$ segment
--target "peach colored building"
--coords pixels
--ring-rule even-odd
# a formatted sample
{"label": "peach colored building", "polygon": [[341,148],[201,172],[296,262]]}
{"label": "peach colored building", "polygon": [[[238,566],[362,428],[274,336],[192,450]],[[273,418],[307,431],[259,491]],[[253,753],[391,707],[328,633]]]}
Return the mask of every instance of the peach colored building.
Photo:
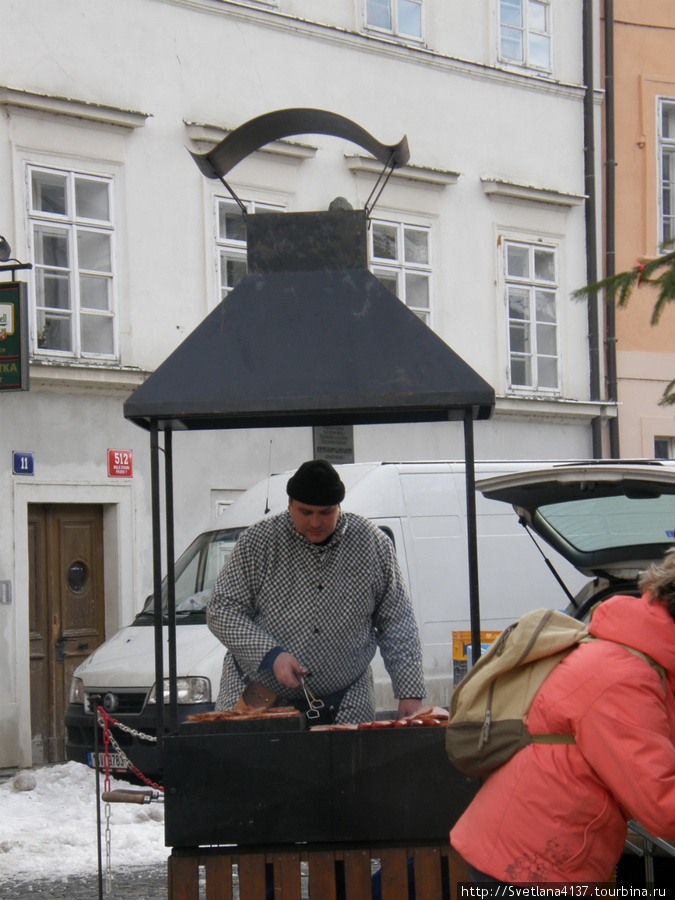
{"label": "peach colored building", "polygon": [[[675,4],[670,0],[618,0],[604,4],[605,15],[614,17],[614,111],[616,206],[616,272],[621,272],[655,257],[662,240],[675,237]],[[616,311],[617,359],[620,457],[675,456],[675,409],[659,405],[664,388],[675,376],[675,308],[668,308],[655,328],[649,324],[657,292],[645,285],[635,291],[627,307]]]}

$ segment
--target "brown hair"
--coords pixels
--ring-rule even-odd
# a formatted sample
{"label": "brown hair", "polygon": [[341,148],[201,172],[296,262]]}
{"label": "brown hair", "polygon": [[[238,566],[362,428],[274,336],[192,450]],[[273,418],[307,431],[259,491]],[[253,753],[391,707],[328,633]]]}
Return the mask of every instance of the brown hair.
{"label": "brown hair", "polygon": [[675,547],[666,552],[662,562],[653,564],[638,577],[638,584],[642,593],[649,593],[655,601],[663,604],[668,610],[671,616],[675,620]]}

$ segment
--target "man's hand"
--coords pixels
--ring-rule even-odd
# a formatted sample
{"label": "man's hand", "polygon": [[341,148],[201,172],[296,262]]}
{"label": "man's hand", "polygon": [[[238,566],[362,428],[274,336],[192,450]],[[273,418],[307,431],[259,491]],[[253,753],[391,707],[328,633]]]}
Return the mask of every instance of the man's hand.
{"label": "man's hand", "polygon": [[306,675],[309,671],[302,666],[292,654],[284,651],[277,656],[273,665],[273,672],[277,680],[282,684],[291,689],[299,688],[301,685],[301,676]]}
{"label": "man's hand", "polygon": [[412,715],[420,709],[421,709],[424,704],[422,700],[414,698],[404,698],[399,700],[398,711],[398,715],[399,719]]}

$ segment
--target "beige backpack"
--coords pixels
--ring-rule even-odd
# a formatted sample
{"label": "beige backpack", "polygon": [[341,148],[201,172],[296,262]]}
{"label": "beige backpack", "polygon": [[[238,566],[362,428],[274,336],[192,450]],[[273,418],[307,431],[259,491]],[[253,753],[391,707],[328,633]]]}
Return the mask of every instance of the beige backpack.
{"label": "beige backpack", "polygon": [[[539,609],[528,613],[501,633],[462,680],[453,693],[446,739],[446,749],[450,760],[460,771],[473,776],[487,775],[505,763],[518,751],[530,743],[575,743],[574,734],[552,734],[530,735],[524,723],[536,693],[555,666],[582,642],[593,640],[586,624],[556,610]],[[642,657],[660,673],[665,687],[665,673],[662,667],[639,651],[626,647],[631,652]]]}

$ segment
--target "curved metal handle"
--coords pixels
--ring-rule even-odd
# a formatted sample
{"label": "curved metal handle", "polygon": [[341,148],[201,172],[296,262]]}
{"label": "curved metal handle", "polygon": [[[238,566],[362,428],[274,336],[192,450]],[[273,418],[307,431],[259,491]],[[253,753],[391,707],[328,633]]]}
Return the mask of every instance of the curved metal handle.
{"label": "curved metal handle", "polygon": [[382,144],[355,122],[335,113],[314,108],[289,108],[266,113],[243,124],[229,134],[206,154],[190,153],[204,175],[213,179],[220,179],[244,158],[272,141],[299,134],[325,134],[344,138],[364,148],[384,165],[390,165],[394,168],[405,166],[410,156],[406,135],[395,145]]}

